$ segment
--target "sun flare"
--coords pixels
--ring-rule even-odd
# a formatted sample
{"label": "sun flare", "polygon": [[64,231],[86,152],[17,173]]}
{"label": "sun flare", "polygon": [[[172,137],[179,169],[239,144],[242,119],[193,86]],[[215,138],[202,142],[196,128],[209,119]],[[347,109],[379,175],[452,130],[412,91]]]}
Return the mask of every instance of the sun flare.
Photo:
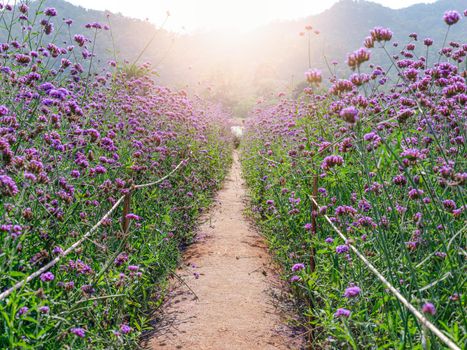
{"label": "sun flare", "polygon": [[[157,0],[153,1],[143,0],[134,0],[130,2],[123,0],[75,0],[68,0],[72,3],[90,8],[103,10],[107,9],[113,12],[120,12],[126,15],[149,20],[159,25],[164,22],[168,10],[171,16],[165,27],[174,31],[215,30],[225,30],[246,31],[273,21],[303,18],[310,15],[317,14],[331,7],[337,0],[312,1],[308,0],[174,0]],[[376,2],[395,8],[412,5],[416,0],[376,0]],[[435,0],[428,0],[425,2],[432,2]]]}

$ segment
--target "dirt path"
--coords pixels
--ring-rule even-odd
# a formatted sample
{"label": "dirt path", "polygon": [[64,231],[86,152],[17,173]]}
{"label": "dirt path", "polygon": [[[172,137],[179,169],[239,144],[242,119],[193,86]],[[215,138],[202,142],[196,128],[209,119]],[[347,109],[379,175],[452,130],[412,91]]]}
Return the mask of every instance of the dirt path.
{"label": "dirt path", "polygon": [[297,349],[301,347],[292,338],[283,318],[275,306],[276,300],[270,295],[277,292],[278,279],[271,267],[271,261],[261,237],[251,227],[242,214],[245,208],[245,190],[241,177],[241,171],[237,153],[235,153],[233,166],[225,185],[218,195],[216,205],[205,218],[206,222],[200,228],[197,242],[190,247],[185,254],[184,266],[178,272],[187,286],[180,283],[173,283],[174,289],[169,296],[169,300],[164,307],[160,323],[156,324],[157,333],[148,343],[148,349],[214,349],[219,350],[226,349]]}

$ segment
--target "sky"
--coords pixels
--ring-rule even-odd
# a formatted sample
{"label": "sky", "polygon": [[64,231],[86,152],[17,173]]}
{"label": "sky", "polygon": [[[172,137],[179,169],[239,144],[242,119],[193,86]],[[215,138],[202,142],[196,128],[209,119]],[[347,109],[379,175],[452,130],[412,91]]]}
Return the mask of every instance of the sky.
{"label": "sky", "polygon": [[[130,0],[66,0],[74,4],[89,8],[114,12],[119,12],[127,16],[143,19],[148,19],[157,25],[161,25],[164,21],[168,10],[171,15],[165,25],[166,29],[182,32],[186,31],[209,30],[248,30],[276,20],[296,19],[319,13],[331,7],[338,0]],[[432,2],[436,0],[372,0],[390,8],[400,8],[423,2]]]}

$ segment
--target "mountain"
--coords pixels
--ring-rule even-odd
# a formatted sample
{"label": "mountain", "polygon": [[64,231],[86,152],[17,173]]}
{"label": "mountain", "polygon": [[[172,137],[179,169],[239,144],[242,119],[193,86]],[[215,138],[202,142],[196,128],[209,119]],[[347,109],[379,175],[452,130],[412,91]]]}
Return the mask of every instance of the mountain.
{"label": "mountain", "polygon": [[[361,0],[341,0],[329,9],[320,14],[293,21],[278,21],[243,34],[207,32],[182,35],[159,29],[149,22],[130,18],[117,14],[85,9],[62,0],[45,0],[45,6],[55,7],[59,13],[55,24],[56,32],[60,41],[69,40],[69,33],[57,30],[62,24],[61,18],[72,18],[74,22],[70,28],[71,34],[80,33],[90,36],[92,32],[83,27],[90,22],[110,23],[112,30],[100,32],[97,38],[96,53],[102,64],[117,55],[119,59],[134,62],[147,44],[155,37],[138,62],[150,61],[158,72],[161,83],[191,90],[211,98],[220,100],[235,109],[238,114],[243,114],[259,96],[274,94],[281,90],[290,90],[303,81],[304,71],[308,69],[308,36],[299,36],[307,24],[320,31],[319,35],[312,34],[311,55],[312,66],[327,71],[325,59],[338,61],[337,70],[342,77],[350,72],[345,63],[347,54],[361,47],[363,40],[374,26],[389,27],[394,33],[394,40],[402,43],[397,49],[388,44],[388,50],[397,54],[408,40],[408,35],[413,32],[419,33],[420,54],[425,54],[421,41],[428,36],[434,40],[431,57],[435,57],[437,49],[442,45],[447,28],[442,19],[443,13],[447,10],[455,9],[461,12],[466,8],[465,0],[440,0],[431,4],[420,4],[397,10],[390,9],[378,4]],[[463,18],[459,23],[451,27],[448,40],[465,40],[467,36],[467,19]],[[371,62],[378,65],[388,66],[386,54],[381,50],[374,49]],[[112,36],[117,49],[113,49]]]}
{"label": "mountain", "polygon": [[[416,32],[419,36],[419,41],[427,37],[432,38],[435,42],[434,47],[439,48],[442,44],[447,28],[442,19],[444,11],[455,9],[461,12],[466,6],[465,0],[440,0],[432,4],[418,4],[402,9],[394,10],[372,2],[362,1],[342,0],[326,11],[318,15],[308,17],[298,21],[292,21],[272,24],[259,30],[257,34],[263,37],[259,40],[271,40],[267,54],[273,57],[279,57],[282,62],[278,67],[278,71],[281,77],[288,71],[289,73],[302,74],[307,67],[308,59],[306,38],[297,38],[297,31],[302,30],[307,25],[311,25],[320,31],[319,35],[313,38],[312,45],[312,65],[326,70],[323,58],[324,54],[329,60],[336,60],[343,66],[347,54],[361,47],[363,40],[369,33],[370,29],[376,26],[388,27],[394,32],[393,41],[398,41],[401,45],[408,42],[408,34]],[[467,20],[464,19],[450,29],[449,39],[459,41],[467,39]],[[386,61],[384,53],[373,50],[373,59],[375,64],[382,64]],[[399,49],[390,51],[397,52],[401,50]],[[436,50],[432,50],[434,55]]]}

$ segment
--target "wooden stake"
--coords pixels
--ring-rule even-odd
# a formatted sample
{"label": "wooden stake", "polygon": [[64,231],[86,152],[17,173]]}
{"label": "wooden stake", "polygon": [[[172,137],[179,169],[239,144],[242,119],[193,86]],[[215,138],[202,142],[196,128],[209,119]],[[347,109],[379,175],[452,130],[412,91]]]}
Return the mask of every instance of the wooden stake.
{"label": "wooden stake", "polygon": [[[312,206],[312,210],[311,214],[312,218],[311,225],[312,225],[311,229],[311,233],[312,235],[311,240],[313,240],[313,237],[316,236],[317,232],[317,223],[316,218],[318,211],[318,207],[316,204],[317,197],[318,191],[318,175],[316,174],[313,178]],[[311,245],[310,254],[310,266],[311,272],[314,272],[316,267],[315,260],[315,250],[313,245]]]}
{"label": "wooden stake", "polygon": [[[315,272],[316,267],[315,256],[315,249],[313,243],[312,243],[317,233],[317,221],[316,219],[318,211],[318,207],[316,203],[318,192],[318,176],[317,174],[313,176],[312,195],[311,194],[312,201],[311,218],[311,222],[310,251],[310,269],[311,273]],[[308,343],[306,347],[311,350],[314,349],[314,329],[312,325],[308,332]],[[313,321],[313,316],[310,314],[308,321],[311,326]],[[309,307],[313,308],[314,306],[311,300],[308,300]]]}
{"label": "wooden stake", "polygon": [[125,195],[123,207],[122,220],[122,232],[126,235],[128,232],[129,225],[130,221],[128,217],[126,216],[130,213],[131,207],[131,196],[132,192],[130,191],[129,193]]}

